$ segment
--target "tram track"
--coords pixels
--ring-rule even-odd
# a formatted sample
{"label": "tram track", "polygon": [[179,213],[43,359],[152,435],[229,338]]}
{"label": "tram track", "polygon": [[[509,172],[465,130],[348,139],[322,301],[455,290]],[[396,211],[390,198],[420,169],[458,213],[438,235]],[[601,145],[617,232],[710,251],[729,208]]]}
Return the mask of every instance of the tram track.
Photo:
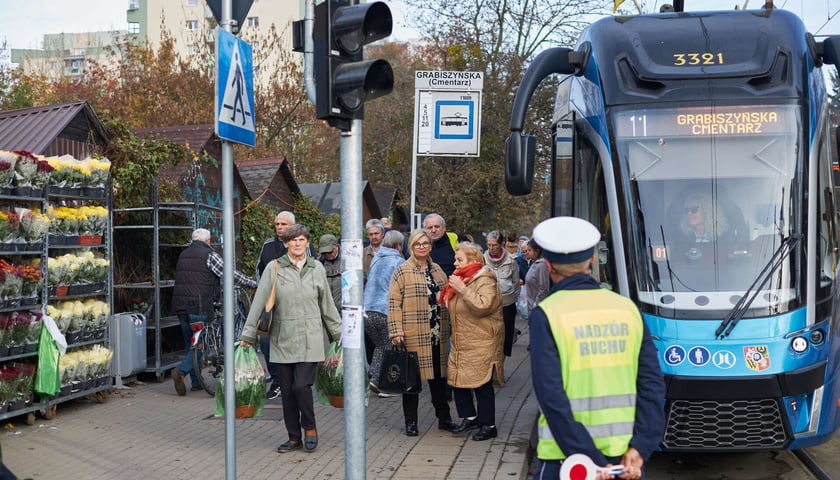
{"label": "tram track", "polygon": [[832,480],[835,478],[818,464],[815,458],[805,450],[802,449],[798,450],[793,450],[792,452],[808,471],[818,480]]}

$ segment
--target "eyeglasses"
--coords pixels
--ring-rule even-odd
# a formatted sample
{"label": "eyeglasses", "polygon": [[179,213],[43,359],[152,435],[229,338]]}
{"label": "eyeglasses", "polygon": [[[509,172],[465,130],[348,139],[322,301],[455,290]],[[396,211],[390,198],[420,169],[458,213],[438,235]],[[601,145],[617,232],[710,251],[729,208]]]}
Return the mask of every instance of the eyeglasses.
{"label": "eyeglasses", "polygon": [[700,211],[700,207],[698,206],[692,206],[688,207],[685,207],[685,213],[688,214],[696,214]]}
{"label": "eyeglasses", "polygon": [[431,243],[429,242],[422,242],[418,243],[415,243],[414,246],[416,248],[427,248],[431,246]]}

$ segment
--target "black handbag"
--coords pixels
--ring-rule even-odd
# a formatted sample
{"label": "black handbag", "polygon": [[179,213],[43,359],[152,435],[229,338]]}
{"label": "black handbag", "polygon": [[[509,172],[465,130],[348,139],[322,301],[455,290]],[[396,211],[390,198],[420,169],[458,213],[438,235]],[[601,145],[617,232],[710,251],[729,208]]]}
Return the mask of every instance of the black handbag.
{"label": "black handbag", "polygon": [[257,335],[261,337],[269,337],[273,318],[273,310],[275,302],[275,290],[277,279],[279,275],[279,263],[276,259],[277,264],[275,266],[275,276],[273,280],[271,291],[264,310],[261,314],[257,324]]}
{"label": "black handbag", "polygon": [[419,362],[417,353],[407,351],[405,343],[401,342],[399,346],[395,345],[392,350],[386,350],[383,355],[382,365],[377,385],[378,389],[383,393],[402,394],[419,394],[422,390]]}

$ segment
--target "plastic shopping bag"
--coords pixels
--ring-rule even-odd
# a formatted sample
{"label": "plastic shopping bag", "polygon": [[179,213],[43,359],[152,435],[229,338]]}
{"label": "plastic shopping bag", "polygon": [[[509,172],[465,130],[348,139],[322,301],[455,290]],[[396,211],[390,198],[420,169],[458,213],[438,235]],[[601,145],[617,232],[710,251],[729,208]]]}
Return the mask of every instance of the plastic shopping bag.
{"label": "plastic shopping bag", "polygon": [[517,314],[523,317],[528,318],[529,314],[527,303],[526,286],[524,284],[521,288],[520,293],[516,301],[516,308]]}
{"label": "plastic shopping bag", "polygon": [[[237,346],[234,353],[234,371],[235,383],[234,387],[235,397],[235,418],[263,417],[263,409],[266,399],[266,389],[265,372],[259,360],[255,348]],[[216,386],[214,416],[224,416],[225,402],[224,380],[222,376]]]}
{"label": "plastic shopping bag", "polygon": [[46,325],[42,324],[39,341],[38,360],[33,389],[41,397],[47,397],[56,395],[60,390],[60,383],[58,373],[59,358],[60,352],[59,347]]}

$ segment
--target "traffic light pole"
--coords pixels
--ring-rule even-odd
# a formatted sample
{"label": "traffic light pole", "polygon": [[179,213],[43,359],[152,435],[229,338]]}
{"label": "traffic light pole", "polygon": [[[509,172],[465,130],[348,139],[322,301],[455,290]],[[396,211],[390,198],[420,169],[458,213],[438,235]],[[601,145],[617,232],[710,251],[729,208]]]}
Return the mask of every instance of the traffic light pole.
{"label": "traffic light pole", "polygon": [[[316,105],[316,118],[323,119],[339,130],[341,197],[342,341],[344,360],[345,479],[364,480],[366,473],[366,441],[365,400],[367,385],[365,370],[363,289],[364,283],[362,229],[362,132],[363,102],[391,93],[393,86],[393,71],[386,60],[364,60],[363,45],[390,36],[393,23],[389,7],[382,1],[360,4],[358,0],[326,0],[313,7],[314,0],[306,0],[306,19],[294,23],[294,50],[304,53],[304,69],[307,93]],[[315,94],[313,99],[311,84],[313,77]]]}
{"label": "traffic light pole", "polygon": [[365,374],[363,300],[364,273],[362,269],[362,188],[362,121],[357,119],[352,121],[350,130],[340,132],[340,171],[342,188],[341,192],[342,260],[342,286],[349,285],[349,295],[343,293],[342,305],[343,335],[351,336],[347,331],[347,322],[353,322],[358,328],[352,338],[343,339],[344,351],[344,409],[345,431],[345,478],[351,480],[364,480],[366,473],[366,423],[365,400],[366,385]]}

